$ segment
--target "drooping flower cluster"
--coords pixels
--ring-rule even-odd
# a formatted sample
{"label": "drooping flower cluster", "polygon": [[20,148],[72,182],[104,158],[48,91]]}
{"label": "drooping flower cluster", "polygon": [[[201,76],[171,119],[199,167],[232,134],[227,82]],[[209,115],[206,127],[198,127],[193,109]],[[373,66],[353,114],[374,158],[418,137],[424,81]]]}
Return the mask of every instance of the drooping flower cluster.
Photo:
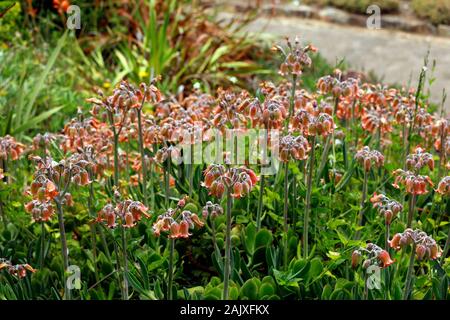
{"label": "drooping flower cluster", "polygon": [[374,164],[376,167],[380,167],[383,165],[384,161],[384,157],[379,151],[375,150],[370,150],[369,146],[365,146],[361,149],[357,151],[355,158],[359,163],[363,165],[364,169],[367,173],[371,168]]}
{"label": "drooping flower cluster", "polygon": [[389,198],[385,195],[381,194],[374,193],[374,194],[370,200],[373,204],[373,207],[377,209],[377,211],[385,217],[386,224],[390,224],[395,217],[403,210],[403,206],[398,202]]}
{"label": "drooping flower cluster", "polygon": [[450,176],[446,176],[445,178],[444,176],[438,184],[436,191],[442,195],[445,196],[449,197],[450,195]]}
{"label": "drooping flower cluster", "polygon": [[[53,200],[57,197],[61,197],[60,201],[66,201],[67,205],[72,205],[72,199],[68,190],[70,183],[82,186],[91,183],[87,169],[88,166],[90,165],[88,161],[84,160],[80,154],[75,154],[56,163],[50,156],[43,159],[37,156],[31,156],[31,159],[34,160],[37,166],[32,184],[31,185],[30,191],[34,199],[41,202]],[[62,189],[60,191],[57,186],[58,186]]]}
{"label": "drooping flower cluster", "polygon": [[15,138],[14,138],[9,135],[7,135],[3,137],[0,137],[0,160],[17,160],[21,156],[25,149],[25,145],[21,143],[16,141]]}
{"label": "drooping flower cluster", "polygon": [[305,137],[301,135],[295,136],[289,134],[284,136],[278,141],[274,142],[273,148],[278,148],[279,152],[279,157],[280,161],[284,162],[288,162],[292,159],[298,160],[302,160],[306,159],[311,147]]}
{"label": "drooping flower cluster", "polygon": [[257,182],[258,178],[252,170],[242,166],[237,168],[224,166],[219,164],[213,164],[208,166],[204,172],[205,179],[202,185],[209,190],[209,194],[218,197],[216,198],[221,198],[224,192],[227,190],[231,191],[231,196],[235,198],[239,198],[248,194]]}
{"label": "drooping flower cluster", "polygon": [[23,278],[27,276],[27,271],[32,272],[32,273],[36,272],[36,269],[32,268],[29,264],[18,264],[14,265],[8,260],[1,258],[0,261],[0,271],[4,269],[6,269],[9,274],[15,276],[19,278]]}
{"label": "drooping flower cluster", "polygon": [[179,201],[177,207],[174,209],[170,208],[163,214],[158,216],[157,220],[153,225],[153,229],[155,236],[160,236],[161,232],[169,232],[169,238],[174,239],[183,238],[187,238],[192,235],[189,233],[189,229],[196,227],[200,228],[204,226],[204,222],[200,220],[197,214],[191,212],[187,210],[182,210],[185,204],[185,200],[181,200],[183,201]]}
{"label": "drooping flower cluster", "polygon": [[393,172],[393,174],[395,177],[394,183],[392,184],[395,188],[400,189],[400,185],[404,185],[407,193],[415,195],[419,195],[428,193],[427,186],[433,187],[433,183],[430,177],[422,175],[418,175],[410,171],[406,171],[401,169],[398,169]]}
{"label": "drooping flower cluster", "polygon": [[428,166],[431,171],[434,169],[434,163],[433,156],[429,153],[423,151],[425,150],[420,147],[416,147],[415,152],[416,153],[410,154],[408,155],[406,159],[406,164],[408,169],[413,171],[415,172],[419,172],[424,166]]}
{"label": "drooping flower cluster", "polygon": [[435,149],[445,157],[446,155],[450,153],[450,120],[445,118],[438,118],[430,127],[430,133],[434,141],[434,145]]}
{"label": "drooping flower cluster", "polygon": [[362,114],[361,120],[362,128],[366,131],[373,133],[379,130],[382,135],[388,132],[391,132],[392,130],[391,120],[388,118],[389,114],[386,110],[381,108],[371,109],[364,108]]}
{"label": "drooping flower cluster", "polygon": [[309,52],[316,52],[317,50],[314,46],[310,45],[303,47],[300,46],[300,42],[298,38],[294,39],[294,46],[289,39],[286,39],[287,44],[289,52],[287,53],[279,46],[274,47],[273,49],[282,52],[284,56],[285,60],[280,66],[279,74],[283,76],[291,75],[300,76],[304,68],[310,66],[312,62],[311,58],[309,56]]}
{"label": "drooping flower cluster", "polygon": [[293,119],[293,127],[298,130],[302,132],[303,135],[308,136],[313,136],[317,135],[322,136],[327,136],[333,132],[335,126],[334,123],[333,118],[331,115],[332,110],[331,107],[327,109],[323,106],[330,106],[323,103],[318,106],[315,100],[312,104],[308,104],[307,107],[296,112]]}
{"label": "drooping flower cluster", "polygon": [[110,203],[104,206],[98,213],[96,221],[99,222],[105,222],[109,228],[113,228],[117,227],[117,220],[120,219],[122,226],[126,228],[131,228],[135,226],[137,222],[141,220],[143,215],[144,216],[149,219],[151,215],[147,214],[148,208],[144,206],[141,202],[128,199],[124,201],[118,202],[116,206]]}
{"label": "drooping flower cluster", "polygon": [[267,96],[263,103],[262,103],[256,98],[248,104],[243,104],[239,110],[242,111],[247,112],[250,119],[253,127],[261,126],[267,130],[274,129],[280,129],[287,115],[287,111],[286,100],[279,96]]}
{"label": "drooping flower cluster", "polygon": [[387,251],[372,243],[368,243],[365,248],[362,247],[354,251],[353,251],[351,260],[353,269],[357,267],[362,257],[365,259],[362,265],[365,270],[371,266],[377,266],[383,268],[387,267],[394,263]]}
{"label": "drooping flower cluster", "polygon": [[438,259],[441,255],[441,250],[434,239],[426,234],[426,233],[418,229],[414,230],[409,228],[402,233],[396,233],[390,242],[389,241],[390,246],[396,250],[403,249],[412,244],[415,246],[416,254],[418,260],[422,260],[426,258],[433,260]]}
{"label": "drooping flower cluster", "polygon": [[247,119],[241,110],[243,110],[250,104],[251,98],[247,91],[243,91],[236,93],[231,90],[219,90],[218,95],[218,103],[217,107],[213,110],[214,117],[212,123],[215,127],[220,130],[224,133],[226,128],[230,125],[234,129],[238,129],[242,127],[245,127],[247,123]]}
{"label": "drooping flower cluster", "polygon": [[37,151],[41,149],[45,151],[50,147],[51,143],[57,140],[57,139],[62,136],[52,133],[47,132],[43,134],[39,133],[33,137],[32,146],[32,150],[36,152]]}
{"label": "drooping flower cluster", "polygon": [[47,201],[33,200],[31,201],[25,205],[25,208],[26,212],[31,213],[32,217],[35,222],[42,222],[49,221],[53,215],[55,211],[51,201]]}
{"label": "drooping flower cluster", "polygon": [[331,94],[335,97],[340,97],[345,98],[357,95],[359,90],[358,80],[354,78],[349,78],[345,80],[341,80],[342,76],[342,70],[336,69],[333,76],[329,75],[321,77],[317,82],[316,86],[321,94]]}
{"label": "drooping flower cluster", "polygon": [[162,101],[162,95],[158,89],[152,84],[148,85],[142,83],[138,89],[126,81],[122,81],[114,90],[112,95],[107,97],[100,91],[99,94],[100,98],[91,98],[86,101],[93,104],[91,111],[92,115],[100,117],[104,126],[107,121],[114,134],[119,137],[119,141],[126,141],[131,137],[136,139],[137,133],[136,127],[137,117],[137,113],[141,111],[145,102],[154,103]]}
{"label": "drooping flower cluster", "polygon": [[223,209],[221,205],[220,204],[212,203],[211,201],[207,201],[205,206],[203,207],[202,211],[202,215],[205,220],[208,216],[211,216],[213,218],[217,217],[219,215],[223,214]]}

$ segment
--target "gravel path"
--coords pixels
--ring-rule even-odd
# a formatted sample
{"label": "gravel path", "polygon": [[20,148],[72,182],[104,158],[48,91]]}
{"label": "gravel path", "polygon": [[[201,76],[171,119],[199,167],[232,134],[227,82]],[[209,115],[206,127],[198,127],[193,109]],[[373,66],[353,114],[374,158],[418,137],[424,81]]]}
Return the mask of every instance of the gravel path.
{"label": "gravel path", "polygon": [[411,81],[412,86],[416,86],[418,76],[428,49],[430,50],[430,69],[434,59],[437,67],[432,75],[436,80],[431,87],[431,96],[433,102],[440,102],[442,98],[442,91],[445,87],[449,97],[446,103],[446,109],[450,112],[450,39],[433,36],[428,36],[412,34],[389,30],[372,30],[358,27],[342,26],[315,20],[296,18],[274,17],[276,18],[260,17],[250,25],[248,31],[264,35],[271,35],[276,37],[285,36],[293,37],[297,35],[301,37],[302,41],[313,43],[318,48],[320,53],[332,64],[344,58],[347,64],[354,70],[368,72],[372,71],[384,82],[390,84],[396,83],[406,85]]}

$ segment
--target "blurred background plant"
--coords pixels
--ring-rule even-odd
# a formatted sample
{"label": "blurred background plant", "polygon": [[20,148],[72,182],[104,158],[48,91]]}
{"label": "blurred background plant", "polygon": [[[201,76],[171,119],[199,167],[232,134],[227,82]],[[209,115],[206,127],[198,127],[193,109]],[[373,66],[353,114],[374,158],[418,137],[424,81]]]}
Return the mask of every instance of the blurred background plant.
{"label": "blurred background plant", "polygon": [[[178,1],[147,0],[129,1],[71,1],[81,8],[81,29],[65,34],[65,13],[54,8],[52,1],[28,1],[7,1],[1,8],[9,8],[0,19],[1,38],[0,55],[0,116],[2,120],[1,134],[32,135],[36,129],[53,130],[61,127],[63,121],[74,115],[78,107],[84,105],[84,100],[96,87],[107,91],[124,78],[136,83],[147,81],[153,76],[162,75],[162,80],[158,87],[164,92],[183,93],[188,94],[194,86],[209,92],[220,86],[227,87],[232,86],[255,90],[257,86],[256,78],[274,77],[273,54],[270,50],[271,41],[262,40],[244,32],[245,26],[255,18],[256,12],[250,12],[240,18],[219,21],[216,12],[206,3],[188,0]],[[305,87],[313,88],[315,79],[314,74],[328,73],[332,68],[317,54],[314,70],[304,76]]]}
{"label": "blurred background plant", "polygon": [[450,24],[450,0],[412,0],[412,6],[415,12],[419,17],[429,19],[432,23],[437,24]]}
{"label": "blurred background plant", "polygon": [[[234,85],[248,87],[253,85],[252,79],[257,75],[271,73],[262,63],[270,53],[265,45],[241,31],[244,25],[252,19],[251,15],[240,21],[217,21],[207,6],[193,1],[142,1],[138,5],[129,1],[96,1],[87,3],[73,0],[71,4],[79,4],[82,12],[82,29],[72,34],[64,34],[66,16],[54,8],[51,1],[8,1],[1,6],[4,15],[0,20],[1,37],[0,56],[0,115],[5,124],[1,129],[1,134],[23,134],[40,124],[47,130],[61,127],[63,118],[72,115],[94,87],[111,88],[123,78],[128,78],[134,82],[148,81],[152,76],[162,75],[161,90],[175,92],[188,91],[195,85],[209,91],[218,86]],[[53,121],[42,123],[51,116]]]}
{"label": "blurred background plant", "polygon": [[389,13],[398,12],[400,4],[400,0],[379,0],[375,2],[370,0],[303,0],[304,3],[307,4],[323,6],[333,6],[355,13],[365,14],[367,9],[370,5],[375,4],[379,6],[383,13]]}

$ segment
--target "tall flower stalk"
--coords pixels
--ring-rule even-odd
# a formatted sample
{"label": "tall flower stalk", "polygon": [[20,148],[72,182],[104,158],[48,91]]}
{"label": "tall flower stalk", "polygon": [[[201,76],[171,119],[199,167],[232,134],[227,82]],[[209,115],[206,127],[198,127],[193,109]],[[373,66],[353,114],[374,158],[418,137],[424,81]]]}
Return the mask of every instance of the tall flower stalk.
{"label": "tall flower stalk", "polygon": [[[376,150],[371,150],[367,145],[357,152],[355,156],[355,160],[362,164],[363,168],[364,176],[362,188],[362,193],[361,197],[360,208],[358,216],[358,227],[363,227],[365,205],[367,196],[368,182],[368,178],[370,171],[373,166],[380,168],[384,162],[384,156],[380,152]],[[356,234],[356,238],[358,239],[360,235],[360,230],[358,230]]]}
{"label": "tall flower stalk", "polygon": [[304,224],[303,247],[303,255],[305,259],[308,257],[309,250],[308,245],[309,222],[311,209],[311,204],[312,182],[314,169],[315,155],[315,142],[316,136],[314,135],[311,140],[311,150],[310,154],[308,172],[307,181],[306,204],[305,209],[304,220],[303,224]]}
{"label": "tall flower stalk", "polygon": [[303,254],[304,258],[307,258],[309,254],[309,225],[311,210],[311,198],[313,183],[313,179],[315,159],[315,150],[316,140],[318,136],[322,136],[328,139],[334,131],[334,122],[331,115],[332,111],[330,106],[325,103],[319,104],[314,100],[312,100],[299,109],[294,116],[293,121],[293,130],[301,132],[303,136],[312,138],[309,145],[305,138],[302,138],[305,140],[303,148],[307,151],[303,154],[301,147],[299,154],[293,156],[297,160],[306,160],[307,156],[306,154],[309,150],[309,164],[307,170],[305,208],[303,223]]}
{"label": "tall flower stalk", "polygon": [[169,251],[167,287],[166,300],[173,300],[173,289],[174,265],[175,243],[176,239],[184,239],[189,238],[192,234],[188,233],[190,228],[198,227],[200,228],[204,226],[204,224],[195,213],[187,210],[183,210],[183,208],[186,204],[186,198],[182,198],[178,203],[176,209],[169,208],[166,212],[159,216],[153,226],[153,229],[155,236],[159,237],[162,232],[168,232],[168,249]]}
{"label": "tall flower stalk", "polygon": [[408,268],[405,281],[405,286],[403,296],[403,300],[409,300],[412,290],[412,281],[414,274],[414,264],[416,259],[420,261],[425,259],[436,260],[441,256],[441,251],[435,240],[419,229],[412,230],[414,229],[407,228],[404,232],[395,234],[390,242],[390,246],[396,250],[406,250],[406,248],[411,247],[411,251]]}
{"label": "tall flower stalk", "polygon": [[362,258],[364,259],[362,266],[365,271],[364,282],[364,286],[363,299],[366,300],[368,299],[368,286],[369,276],[372,269],[375,266],[383,269],[388,267],[394,263],[389,254],[389,252],[381,248],[375,244],[369,242],[365,247],[361,247],[353,251],[351,258],[351,264],[353,269],[356,269],[359,265]]}
{"label": "tall flower stalk", "polygon": [[258,178],[253,171],[243,166],[237,168],[226,165],[213,164],[208,166],[204,173],[205,178],[202,185],[208,189],[210,195],[220,198],[225,194],[227,203],[226,212],[226,224],[225,247],[224,270],[224,282],[223,299],[228,301],[229,295],[229,289],[230,277],[232,272],[231,267],[231,238],[232,212],[233,198],[241,198],[249,193],[257,182]]}
{"label": "tall flower stalk", "polygon": [[403,206],[398,202],[389,198],[386,195],[374,193],[370,200],[374,208],[376,208],[379,214],[383,215],[385,222],[385,250],[389,252],[390,227],[392,222],[403,209]]}
{"label": "tall flower stalk", "polygon": [[226,195],[227,199],[226,212],[226,234],[225,247],[224,280],[223,299],[228,301],[229,297],[229,287],[231,268],[231,231],[232,217],[231,213],[232,205],[232,197],[231,192],[229,188],[227,188]]}
{"label": "tall flower stalk", "polygon": [[[112,229],[119,227],[120,228],[122,243],[123,273],[122,294],[122,298],[127,301],[129,297],[128,290],[128,272],[129,274],[128,265],[127,242],[126,229],[135,227],[142,217],[150,218],[150,216],[147,212],[148,208],[139,201],[134,201],[130,199],[121,201],[121,196],[119,192],[115,190],[114,199],[114,203],[107,203],[98,214],[96,221],[99,222],[105,222],[108,227]],[[116,223],[120,220],[120,225]],[[116,257],[119,261],[119,256]],[[116,256],[118,253],[116,249],[116,251]]]}
{"label": "tall flower stalk", "polygon": [[71,300],[71,290],[68,286],[66,275],[69,265],[69,260],[65,226],[64,221],[63,205],[73,206],[73,201],[72,196],[68,191],[71,183],[83,186],[91,183],[87,169],[90,163],[82,158],[81,154],[75,154],[68,158],[56,163],[49,155],[43,159],[37,156],[30,156],[36,162],[36,171],[30,190],[34,200],[26,205],[26,210],[33,215],[33,221],[40,222],[48,221],[54,213],[51,201],[55,203],[57,213],[61,244],[61,251],[63,263],[64,299]]}
{"label": "tall flower stalk", "polygon": [[[446,176],[440,181],[436,190],[436,192],[440,194],[442,197],[444,204],[445,212],[449,212],[450,210],[450,176]],[[448,232],[448,233],[443,252],[441,260],[441,265],[444,261],[445,257],[446,257],[449,250],[450,244],[450,226]],[[444,212],[441,214],[444,215]]]}
{"label": "tall flower stalk", "polygon": [[[283,219],[283,228],[285,241],[284,246],[284,267],[287,268],[288,262],[288,237],[289,225],[288,216],[289,188],[288,180],[289,168],[289,163],[290,159],[300,160],[304,160],[307,158],[310,147],[308,142],[306,138],[302,135],[294,136],[290,134],[282,137],[279,142],[273,146],[279,148],[279,158],[282,163],[284,163],[284,196]],[[306,229],[304,233],[306,233]]]}
{"label": "tall flower stalk", "polygon": [[[268,158],[269,146],[271,139],[271,130],[278,130],[287,124],[287,103],[283,99],[268,88],[263,88],[263,92],[265,96],[264,102],[260,103],[259,99],[253,99],[247,103],[243,103],[239,110],[244,112],[251,120],[252,127],[260,127],[263,131],[263,141],[260,146],[262,149],[260,173],[260,189],[257,208],[256,223],[256,228],[258,232],[261,227],[261,220],[263,208],[263,200],[266,184],[265,172]],[[293,109],[295,88],[291,93],[288,107]]]}
{"label": "tall flower stalk", "polygon": [[414,153],[407,156],[406,161],[406,168],[409,170],[398,169],[393,172],[395,179],[393,186],[400,189],[400,185],[404,185],[406,191],[410,196],[408,206],[408,215],[406,221],[407,228],[411,228],[417,199],[419,195],[428,193],[427,186],[433,186],[433,183],[428,176],[420,175],[421,169],[427,166],[430,170],[434,170],[434,161],[432,156],[430,153],[424,152],[424,149],[417,147]]}

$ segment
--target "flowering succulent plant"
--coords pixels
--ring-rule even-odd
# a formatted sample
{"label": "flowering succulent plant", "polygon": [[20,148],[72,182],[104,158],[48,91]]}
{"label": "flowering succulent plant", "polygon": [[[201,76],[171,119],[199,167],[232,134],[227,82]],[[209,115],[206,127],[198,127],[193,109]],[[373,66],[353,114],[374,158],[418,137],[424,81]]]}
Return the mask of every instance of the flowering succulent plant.
{"label": "flowering succulent plant", "polygon": [[[447,254],[450,244],[450,231],[446,222],[449,205],[450,180],[448,176],[450,147],[449,122],[443,111],[439,117],[432,113],[420,86],[418,90],[365,83],[363,75],[337,69],[316,81],[300,78],[311,64],[311,54],[317,50],[312,45],[302,46],[297,40],[287,43],[287,49],[275,47],[284,57],[278,72],[285,78],[278,83],[267,81],[260,84],[255,95],[240,88],[208,88],[208,94],[199,90],[208,80],[180,87],[176,94],[169,94],[163,81],[165,97],[156,86],[159,77],[137,87],[124,80],[87,101],[92,104],[89,114],[80,107],[75,117],[67,121],[60,132],[34,135],[29,147],[10,136],[0,138],[0,231],[1,237],[16,236],[10,223],[21,217],[14,210],[25,210],[34,223],[19,225],[25,232],[14,239],[30,239],[30,250],[40,246],[41,253],[27,254],[39,264],[39,269],[50,268],[59,260],[51,256],[54,246],[48,246],[49,236],[60,240],[64,272],[57,283],[64,285],[63,298],[101,296],[108,284],[111,297],[116,299],[115,282],[120,283],[122,299],[139,298],[159,299],[216,297],[223,287],[222,298],[261,298],[285,297],[303,298],[358,297],[359,290],[341,290],[339,277],[345,275],[346,284],[358,286],[358,277],[348,276],[349,265],[333,258],[357,242],[359,248],[352,253],[351,266],[356,269],[360,264],[368,274],[374,267],[385,269],[385,284],[371,297],[398,298],[398,287],[407,272],[404,299],[410,298],[415,259],[420,260],[424,273],[429,260],[438,260],[444,271],[448,266]],[[84,291],[70,291],[68,286],[69,246],[71,262],[75,264],[89,257],[89,268],[82,268]],[[446,282],[431,271],[420,297],[437,296]],[[322,265],[332,277],[318,276],[313,285],[291,290],[299,269],[305,282]],[[14,265],[2,258],[0,268],[20,279],[35,270],[28,265]],[[35,164],[33,177],[24,177],[18,169],[26,163],[25,153]],[[224,154],[224,162],[216,163],[197,156],[210,151],[220,158]],[[27,201],[19,202],[14,189],[29,184],[25,191]],[[426,194],[418,203],[424,207],[423,214],[413,216],[418,196]],[[385,242],[383,247],[370,243],[361,246],[359,238],[370,237],[375,242]],[[190,285],[198,279],[210,282],[200,291]],[[439,250],[444,230],[449,234],[443,251]],[[15,240],[1,245],[1,249],[8,254]],[[394,249],[404,251],[396,256],[396,271],[392,270]],[[409,270],[405,269],[405,252],[411,251]],[[408,229],[391,237],[390,228],[401,231],[405,224]],[[408,200],[408,215],[402,213],[406,195]],[[244,148],[245,161],[234,161]],[[57,215],[59,233],[55,234],[53,219]],[[259,130],[258,141],[254,143],[252,134]],[[410,228],[414,223],[428,233]],[[373,207],[368,209],[369,188]],[[182,37],[192,37],[188,27]],[[284,172],[271,172],[278,169],[280,161]],[[369,298],[366,280],[364,298]],[[220,65],[232,65],[225,58]],[[388,168],[402,168],[391,172],[383,169]],[[227,151],[219,150],[225,141]],[[272,276],[260,280],[268,271]],[[327,278],[334,280],[325,288]],[[90,239],[91,248],[83,248]],[[161,290],[161,284],[167,285],[167,291]],[[330,294],[327,288],[337,284]],[[257,203],[253,191],[259,192]],[[230,139],[234,150],[228,150]],[[217,284],[216,275],[224,282]],[[273,281],[273,290],[266,290]]]}
{"label": "flowering succulent plant", "polygon": [[394,262],[387,251],[372,243],[368,243],[365,248],[361,247],[352,252],[352,267],[356,268],[360,262],[361,258],[364,257],[365,259],[362,264],[363,268],[366,269],[371,266],[377,266],[383,268],[385,268],[393,264]]}
{"label": "flowering succulent plant", "polygon": [[0,138],[0,160],[6,161],[7,159],[14,160],[20,159],[19,158],[25,150],[25,145],[15,140],[16,139],[8,135],[7,136],[1,137]]}
{"label": "flowering succulent plant", "polygon": [[442,195],[445,196],[449,197],[450,195],[450,176],[446,176],[445,178],[444,176],[438,184],[436,191]]}
{"label": "flowering succulent plant", "polygon": [[258,178],[252,170],[242,166],[237,168],[228,167],[218,164],[213,164],[208,166],[204,172],[205,179],[202,185],[209,190],[209,194],[221,198],[225,191],[230,192],[230,195],[235,198],[241,198],[249,193],[257,182]]}
{"label": "flowering succulent plant", "polygon": [[386,195],[374,193],[370,200],[373,204],[373,207],[376,208],[379,213],[383,215],[387,224],[391,224],[392,220],[396,218],[399,213],[403,210],[403,206],[398,202],[389,198]]}
{"label": "flowering succulent plant", "polygon": [[118,202],[115,206],[110,203],[104,206],[98,213],[97,222],[106,222],[109,228],[113,228],[117,227],[117,219],[120,219],[122,227],[129,228],[135,227],[137,222],[141,220],[143,216],[150,219],[150,216],[147,212],[148,208],[145,207],[141,202],[128,199],[124,201]]}
{"label": "flowering succulent plant", "polygon": [[162,232],[168,232],[168,238],[170,239],[169,250],[169,260],[168,283],[167,297],[170,301],[172,298],[173,272],[173,261],[175,242],[176,239],[185,239],[190,237],[189,229],[196,227],[200,228],[204,226],[204,222],[200,220],[197,214],[183,209],[186,204],[187,197],[180,199],[175,209],[170,208],[164,213],[158,216],[157,220],[153,225],[153,232],[158,238]]}
{"label": "flowering succulent plant", "polygon": [[6,269],[9,274],[15,276],[19,278],[25,278],[27,275],[27,271],[32,272],[30,273],[35,273],[37,270],[32,267],[31,265],[27,264],[13,264],[8,260],[1,258],[0,261],[0,271],[4,269]]}
{"label": "flowering succulent plant", "polygon": [[293,45],[287,37],[286,42],[288,48],[287,52],[279,46],[273,47],[273,50],[279,51],[283,54],[285,61],[280,65],[279,74],[283,76],[291,75],[300,76],[304,68],[304,67],[308,67],[311,65],[312,61],[309,55],[310,52],[315,52],[318,50],[314,46],[310,45],[303,47],[300,46],[300,42],[299,38],[295,38]]}
{"label": "flowering succulent plant", "polygon": [[358,150],[358,151],[355,155],[355,159],[361,164],[362,164],[365,172],[368,172],[374,166],[379,167],[383,165],[384,161],[384,157],[379,151],[375,150],[371,150],[368,146],[364,146],[362,149]]}
{"label": "flowering succulent plant", "polygon": [[406,284],[404,294],[404,299],[408,299],[410,293],[414,262],[415,259],[420,260],[426,259],[437,260],[441,255],[441,250],[440,248],[434,239],[421,230],[417,229],[413,230],[413,229],[408,228],[404,230],[404,232],[395,234],[390,242],[390,246],[396,250],[405,249],[410,246],[412,247],[408,271],[406,278]]}

